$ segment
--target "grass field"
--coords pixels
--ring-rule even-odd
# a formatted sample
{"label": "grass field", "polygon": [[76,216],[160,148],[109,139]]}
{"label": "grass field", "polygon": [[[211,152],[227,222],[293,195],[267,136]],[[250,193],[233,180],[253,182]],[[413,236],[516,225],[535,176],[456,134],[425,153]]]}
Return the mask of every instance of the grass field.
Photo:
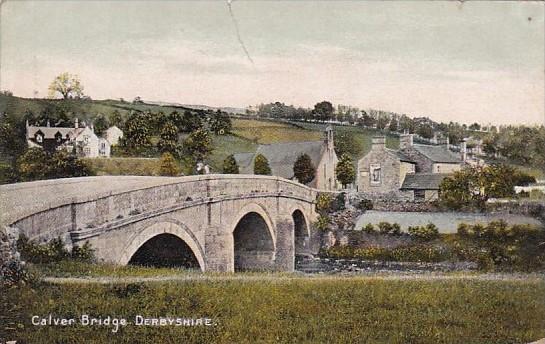
{"label": "grass field", "polygon": [[[2,308],[1,317],[0,340],[15,340],[32,343],[56,342],[61,343],[91,342],[100,343],[122,342],[127,343],[435,343],[525,343],[545,337],[545,284],[544,280],[501,281],[440,280],[436,281],[388,280],[372,278],[334,279],[293,279],[279,278],[274,280],[183,281],[129,284],[43,284],[9,289],[0,293]],[[50,315],[77,319],[83,314],[98,317],[112,316],[133,322],[137,314],[146,317],[172,317],[211,318],[215,325],[210,327],[158,326],[138,326],[130,323],[113,333],[113,326],[83,326],[78,322],[73,326],[33,326],[30,321],[32,315],[45,316]]]}
{"label": "grass field", "polygon": [[86,158],[85,160],[97,175],[157,175],[157,171],[159,164],[159,159],[151,158]]}
{"label": "grass field", "polygon": [[249,140],[252,142],[260,144],[266,144],[286,142],[316,141],[323,138],[322,132],[313,130],[307,130],[285,123],[266,121],[239,119],[233,119],[233,134]]}

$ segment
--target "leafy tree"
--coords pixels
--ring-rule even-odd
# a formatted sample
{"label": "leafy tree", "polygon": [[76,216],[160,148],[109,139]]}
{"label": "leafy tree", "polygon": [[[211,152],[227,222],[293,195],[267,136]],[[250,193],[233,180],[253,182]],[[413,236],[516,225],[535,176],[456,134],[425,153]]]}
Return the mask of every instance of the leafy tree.
{"label": "leafy tree", "polygon": [[515,195],[514,188],[520,177],[520,173],[510,166],[503,164],[496,164],[484,167],[468,167],[456,172],[451,176],[443,180],[440,186],[440,201],[449,208],[454,209],[460,209],[466,206],[471,206],[480,208],[484,208],[487,200],[490,198],[500,198],[511,197]]}
{"label": "leafy tree", "polygon": [[254,174],[259,175],[271,175],[272,173],[269,163],[267,159],[264,155],[260,154],[259,154],[255,157],[254,164]]}
{"label": "leafy tree", "polygon": [[159,164],[159,174],[162,176],[176,176],[180,173],[180,169],[173,155],[169,152],[164,152],[161,156]]}
{"label": "leafy tree", "polygon": [[202,128],[202,123],[201,119],[198,114],[195,113],[188,110],[186,110],[183,115],[183,116],[180,127],[179,128],[181,132],[184,132],[189,133]]}
{"label": "leafy tree", "polygon": [[210,129],[214,134],[219,135],[230,133],[232,127],[232,123],[230,118],[227,114],[222,112],[219,109],[217,112],[211,115],[209,121]]}
{"label": "leafy tree", "polygon": [[306,154],[301,154],[295,162],[293,167],[294,175],[301,184],[307,184],[314,180],[315,176],[315,167],[312,162],[310,156]]}
{"label": "leafy tree", "polygon": [[183,151],[187,154],[192,158],[194,162],[202,161],[211,153],[212,149],[212,139],[210,134],[207,130],[203,129],[199,129],[192,132],[183,142]]}
{"label": "leafy tree", "polygon": [[434,132],[432,127],[428,124],[423,124],[418,126],[417,131],[416,131],[418,135],[425,138],[430,139],[434,136]]}
{"label": "leafy tree", "polygon": [[95,118],[94,123],[94,131],[97,136],[102,136],[106,130],[107,130],[110,125],[108,120],[104,115],[100,114]]}
{"label": "leafy tree", "polygon": [[394,132],[396,132],[398,129],[398,120],[394,117],[390,120],[389,127],[388,126],[389,131]]}
{"label": "leafy tree", "polygon": [[43,179],[47,178],[49,171],[48,157],[46,153],[43,149],[39,148],[30,148],[22,155],[21,155],[17,161],[17,171],[19,175],[23,181],[27,181]]}
{"label": "leafy tree", "polygon": [[315,103],[314,110],[314,115],[315,113],[317,119],[321,121],[326,121],[332,119],[332,117],[334,110],[333,106],[330,102],[326,101],[323,101],[316,104]]}
{"label": "leafy tree", "polygon": [[161,130],[160,137],[158,144],[158,148],[161,153],[169,152],[174,155],[176,155],[178,150],[178,131],[176,127],[172,122],[168,121],[164,125]]}
{"label": "leafy tree", "polygon": [[118,128],[122,128],[124,125],[122,117],[120,112],[117,109],[113,111],[113,112],[109,117],[109,121],[110,125],[114,125],[118,127]]}
{"label": "leafy tree", "polygon": [[226,174],[239,174],[239,167],[234,156],[235,155],[230,154],[223,162],[223,173]]}
{"label": "leafy tree", "polygon": [[125,125],[123,136],[121,139],[121,146],[126,149],[130,153],[141,153],[148,148],[151,147],[151,135],[148,118],[145,114],[137,112],[133,112],[129,117]]}
{"label": "leafy tree", "polygon": [[362,114],[361,121],[362,125],[369,128],[374,126],[376,123],[376,119],[372,116],[366,112],[364,111]]}
{"label": "leafy tree", "polygon": [[63,99],[68,99],[73,98],[80,99],[83,95],[83,86],[80,81],[78,76],[65,72],[56,77],[50,84],[48,89],[50,98],[54,98],[58,92],[61,95]]}
{"label": "leafy tree", "polygon": [[383,130],[384,129],[385,129],[388,124],[390,120],[390,116],[386,114],[381,114],[378,116],[377,123],[377,129]]}
{"label": "leafy tree", "polygon": [[337,178],[344,188],[349,184],[353,183],[355,181],[356,173],[351,157],[347,154],[343,154],[337,164],[335,171],[336,171]]}
{"label": "leafy tree", "polygon": [[77,158],[76,156],[65,151],[60,151],[50,154],[40,148],[29,148],[17,161],[18,168],[17,170],[22,180],[26,181],[50,178],[54,178],[75,177],[93,175],[91,168],[82,160]]}

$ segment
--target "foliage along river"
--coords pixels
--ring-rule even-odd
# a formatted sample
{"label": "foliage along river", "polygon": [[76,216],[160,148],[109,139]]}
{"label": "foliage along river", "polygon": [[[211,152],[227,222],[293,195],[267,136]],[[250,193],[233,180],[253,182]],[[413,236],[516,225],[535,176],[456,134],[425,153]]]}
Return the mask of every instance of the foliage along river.
{"label": "foliage along river", "polygon": [[356,222],[354,229],[359,230],[369,223],[376,225],[380,222],[398,223],[405,232],[409,226],[422,226],[431,222],[436,225],[440,233],[456,233],[459,224],[463,223],[472,224],[480,223],[485,224],[492,221],[505,220],[509,225],[520,224],[531,224],[540,226],[543,224],[538,220],[529,216],[510,214],[487,214],[454,212],[396,212],[378,211],[370,210],[361,215]]}

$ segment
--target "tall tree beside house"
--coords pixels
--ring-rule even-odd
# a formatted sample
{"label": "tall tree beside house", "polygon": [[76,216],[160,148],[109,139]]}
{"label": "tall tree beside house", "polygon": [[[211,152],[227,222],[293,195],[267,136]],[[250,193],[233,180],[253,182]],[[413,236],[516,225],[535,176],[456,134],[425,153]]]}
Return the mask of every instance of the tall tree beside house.
{"label": "tall tree beside house", "polygon": [[174,157],[170,152],[164,152],[161,156],[159,163],[159,174],[162,176],[175,176],[179,175],[180,171],[180,167],[179,167],[177,162]]}
{"label": "tall tree beside house", "polygon": [[315,177],[315,167],[312,162],[310,157],[306,154],[301,154],[297,159],[294,164],[293,169],[295,178],[301,183],[306,184],[310,183]]}
{"label": "tall tree beside house", "polygon": [[122,128],[124,126],[123,119],[120,112],[116,109],[110,114],[109,119],[109,123],[118,127],[118,128]]}
{"label": "tall tree beside house", "polygon": [[151,131],[149,127],[149,122],[145,114],[137,112],[133,112],[129,117],[126,122],[122,137],[120,141],[121,143],[121,147],[131,154],[140,154],[152,146],[151,141]]}
{"label": "tall tree beside house", "polygon": [[353,131],[339,131],[335,133],[334,148],[338,157],[344,154],[348,154],[353,157],[357,157],[361,156],[364,150],[363,145],[361,141],[356,140],[357,133]]}
{"label": "tall tree beside house", "polygon": [[17,161],[17,171],[20,178],[24,181],[29,181],[33,180],[57,178],[86,176],[94,174],[91,168],[82,160],[77,158],[76,156],[65,151],[57,151],[52,154],[47,152],[40,148],[29,148]]}
{"label": "tall tree beside house", "polygon": [[225,160],[223,162],[223,169],[222,169],[224,174],[239,174],[239,167],[234,156],[235,155],[230,154],[232,155],[227,156]]}
{"label": "tall tree beside house", "polygon": [[78,99],[83,97],[83,90],[84,88],[79,79],[78,75],[73,75],[67,72],[64,72],[56,77],[49,86],[48,90],[50,98],[55,98],[59,93],[63,99],[69,99],[74,98]]}
{"label": "tall tree beside house", "polygon": [[202,161],[211,153],[212,149],[212,139],[209,131],[202,128],[192,132],[182,143],[183,151],[190,156],[193,160],[193,162],[197,162]]}
{"label": "tall tree beside house", "polygon": [[104,115],[100,114],[95,118],[93,125],[94,123],[94,131],[97,136],[102,136],[106,130],[107,130],[110,125],[109,121],[108,120]]}
{"label": "tall tree beside house", "polygon": [[269,163],[267,159],[264,155],[260,154],[259,154],[255,157],[254,164],[254,174],[259,175],[271,175],[272,173]]}
{"label": "tall tree beside house", "polygon": [[343,154],[340,158],[335,169],[338,181],[342,184],[344,188],[355,181],[356,175],[355,167],[351,158],[348,154]]}
{"label": "tall tree beside house", "polygon": [[167,121],[163,126],[160,133],[160,138],[157,145],[158,149],[161,153],[169,152],[175,156],[177,155],[178,147],[178,131],[175,125],[171,121]]}

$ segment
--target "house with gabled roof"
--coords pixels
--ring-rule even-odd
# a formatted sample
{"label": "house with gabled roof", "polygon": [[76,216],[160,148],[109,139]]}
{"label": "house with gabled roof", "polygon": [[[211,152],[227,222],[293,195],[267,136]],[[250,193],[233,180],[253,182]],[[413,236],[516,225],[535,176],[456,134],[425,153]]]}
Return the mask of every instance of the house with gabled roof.
{"label": "house with gabled roof", "polygon": [[309,183],[309,186],[323,190],[336,190],[341,187],[336,179],[335,169],[338,159],[334,147],[333,129],[329,126],[326,128],[324,140],[318,141],[292,142],[272,144],[263,144],[258,146],[256,152],[252,153],[238,153],[233,155],[239,167],[240,174],[253,174],[254,164],[255,157],[260,154],[266,157],[271,169],[272,175],[288,179],[295,179],[293,168],[295,162],[300,155],[307,154],[310,158],[312,163],[315,167],[315,179]]}
{"label": "house with gabled roof", "polygon": [[439,194],[439,187],[443,179],[462,168],[464,163],[462,156],[450,151],[447,145],[432,145],[414,144],[412,135],[405,134],[400,136],[400,150],[393,150],[385,147],[385,137],[373,137],[371,151],[358,161],[357,183],[357,190],[370,198],[378,199],[428,201],[437,199]]}

